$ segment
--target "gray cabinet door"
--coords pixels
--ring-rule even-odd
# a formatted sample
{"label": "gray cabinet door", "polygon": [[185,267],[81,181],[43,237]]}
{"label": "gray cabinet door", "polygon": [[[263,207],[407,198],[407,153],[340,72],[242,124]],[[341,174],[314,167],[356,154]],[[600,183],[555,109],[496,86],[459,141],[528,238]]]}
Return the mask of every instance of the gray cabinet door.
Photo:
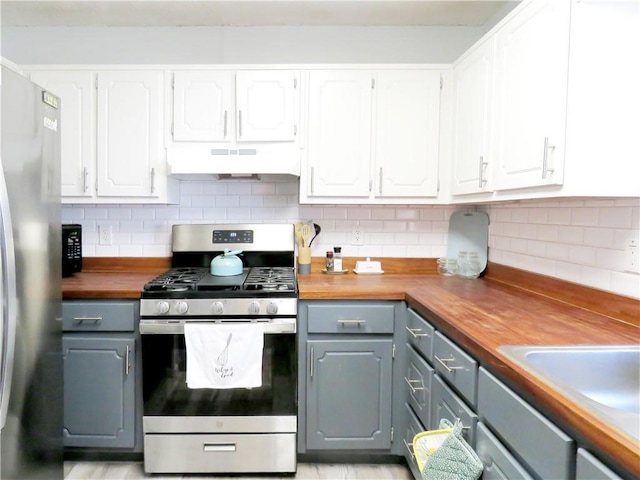
{"label": "gray cabinet door", "polygon": [[63,338],[64,382],[64,445],[76,447],[116,447],[125,448],[134,446],[135,420],[135,377],[134,373],[135,341],[132,335],[65,334]]}
{"label": "gray cabinet door", "polygon": [[392,365],[392,339],[307,340],[307,356],[309,363],[307,397],[307,448],[312,449],[389,449],[391,444]]}

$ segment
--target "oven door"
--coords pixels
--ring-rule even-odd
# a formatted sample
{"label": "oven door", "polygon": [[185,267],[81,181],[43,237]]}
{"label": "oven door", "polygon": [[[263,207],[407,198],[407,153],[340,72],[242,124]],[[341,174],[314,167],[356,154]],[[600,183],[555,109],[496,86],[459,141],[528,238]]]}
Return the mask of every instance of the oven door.
{"label": "oven door", "polygon": [[[262,386],[250,389],[190,389],[186,382],[186,352],[184,334],[184,320],[141,320],[144,413],[143,418],[143,427],[145,434],[174,433],[295,433],[297,429],[297,360],[295,328],[295,318],[264,320],[265,333],[262,364]],[[241,321],[234,318],[234,323]]]}

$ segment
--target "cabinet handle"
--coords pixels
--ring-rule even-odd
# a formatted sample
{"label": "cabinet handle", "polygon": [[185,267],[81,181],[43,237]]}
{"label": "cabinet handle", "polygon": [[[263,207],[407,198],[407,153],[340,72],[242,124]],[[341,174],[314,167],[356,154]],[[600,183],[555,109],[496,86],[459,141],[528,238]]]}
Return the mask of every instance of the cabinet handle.
{"label": "cabinet handle", "polygon": [[314,347],[312,346],[310,350],[310,357],[309,361],[310,365],[310,378],[314,377],[313,376],[313,372],[314,356]]}
{"label": "cabinet handle", "polygon": [[242,112],[240,109],[238,112],[238,136],[241,137],[242,137]]}
{"label": "cabinet handle", "polygon": [[433,356],[447,371],[447,372],[451,373],[456,370],[463,370],[466,368],[462,366],[453,367],[451,367],[445,362],[454,362],[456,358],[450,357],[452,358],[444,358],[442,359],[437,356]]}
{"label": "cabinet handle", "polygon": [[423,385],[422,381],[420,380],[411,380],[406,377],[404,377],[404,378],[406,382],[409,386],[412,391],[412,393],[416,393],[417,391],[421,391],[425,390],[424,386],[420,387],[415,387],[414,388],[413,383],[418,383],[422,385]]}
{"label": "cabinet handle", "polygon": [[549,137],[545,137],[544,142],[544,148],[542,168],[542,179],[547,179],[547,172],[552,173],[554,172],[554,169],[548,167],[548,154],[550,149],[555,149],[555,146],[549,144]]}
{"label": "cabinet handle", "polygon": [[125,361],[125,374],[128,375],[129,375],[130,369],[130,348],[127,344],[126,348]]}
{"label": "cabinet handle", "polygon": [[236,452],[236,443],[203,443],[203,452]]}
{"label": "cabinet handle", "polygon": [[404,444],[408,452],[412,459],[416,456],[415,455],[413,449],[413,443],[409,443],[405,440],[407,439],[403,439]]}
{"label": "cabinet handle", "polygon": [[155,168],[152,168],[151,171],[151,194],[155,193]]}
{"label": "cabinet handle", "polygon": [[344,320],[337,320],[337,324],[344,327],[345,326],[354,325],[358,327],[359,327],[363,324],[366,324],[366,320],[356,319],[352,320],[346,319]]}
{"label": "cabinet handle", "polygon": [[383,170],[382,166],[379,170],[379,194],[382,195],[383,174]]}
{"label": "cabinet handle", "polygon": [[487,162],[484,162],[483,156],[480,156],[479,159],[479,188],[483,188],[487,182],[488,181],[483,179],[484,174],[484,170],[487,165]]}
{"label": "cabinet handle", "polygon": [[102,321],[102,317],[88,317],[84,316],[86,317],[74,317],[74,322],[81,324],[85,322],[94,322],[92,323],[97,324]]}
{"label": "cabinet handle", "polygon": [[408,327],[406,327],[406,329],[414,338],[423,337],[428,337],[431,335],[424,333],[417,333],[415,332],[420,332],[423,330],[421,329],[412,329]]}
{"label": "cabinet handle", "polygon": [[228,130],[227,131],[228,117],[228,112],[226,109],[224,112],[224,122],[223,133],[223,137],[226,138]]}
{"label": "cabinet handle", "polygon": [[313,196],[314,192],[314,167],[311,167],[311,171],[310,188],[311,186],[310,191]]}
{"label": "cabinet handle", "polygon": [[88,190],[88,170],[85,166],[83,169],[83,191],[85,194]]}

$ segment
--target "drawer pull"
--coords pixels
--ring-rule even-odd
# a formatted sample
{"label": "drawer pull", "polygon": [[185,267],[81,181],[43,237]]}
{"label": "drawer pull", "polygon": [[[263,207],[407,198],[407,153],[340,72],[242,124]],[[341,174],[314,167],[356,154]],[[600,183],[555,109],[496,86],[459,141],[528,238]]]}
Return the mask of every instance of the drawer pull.
{"label": "drawer pull", "polygon": [[359,327],[363,324],[366,324],[366,320],[356,319],[354,320],[337,320],[337,323],[342,326],[354,325],[358,327]]}
{"label": "drawer pull", "polygon": [[236,452],[236,444],[232,443],[203,443],[203,452]]}
{"label": "drawer pull", "polygon": [[424,386],[420,387],[415,387],[414,388],[413,383],[420,383],[422,386],[423,384],[421,380],[411,380],[406,377],[404,377],[405,380],[407,384],[408,384],[412,391],[412,393],[425,390]]}
{"label": "drawer pull", "polygon": [[423,337],[429,337],[430,335],[426,333],[417,333],[415,332],[420,332],[423,330],[421,329],[412,329],[408,327],[406,327],[406,329],[414,338]]}
{"label": "drawer pull", "polygon": [[96,324],[102,321],[102,317],[74,317],[74,321],[79,324],[81,324],[85,322],[92,322],[92,323]]}
{"label": "drawer pull", "polygon": [[415,455],[413,449],[413,443],[409,443],[405,440],[407,439],[403,439],[404,444],[408,452],[412,459],[413,459]]}
{"label": "drawer pull", "polygon": [[463,370],[466,368],[462,366],[452,367],[448,365],[447,366],[447,362],[454,362],[456,358],[450,357],[452,358],[446,358],[442,359],[437,356],[434,356],[437,361],[450,373],[454,372],[456,370]]}

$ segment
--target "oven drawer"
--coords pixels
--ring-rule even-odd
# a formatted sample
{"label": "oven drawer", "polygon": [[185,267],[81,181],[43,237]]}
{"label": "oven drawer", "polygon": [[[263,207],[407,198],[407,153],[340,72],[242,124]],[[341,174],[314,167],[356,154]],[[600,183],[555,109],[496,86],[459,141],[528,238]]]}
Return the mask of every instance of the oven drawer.
{"label": "oven drawer", "polygon": [[377,333],[392,334],[394,330],[394,304],[364,304],[338,303],[333,301],[329,304],[313,304],[308,306],[308,333],[323,333],[368,334]]}
{"label": "oven drawer", "polygon": [[144,440],[144,465],[146,473],[230,473],[253,472],[296,472],[296,434],[290,434],[243,434],[223,435],[189,434],[172,435],[168,434],[146,434]]}

